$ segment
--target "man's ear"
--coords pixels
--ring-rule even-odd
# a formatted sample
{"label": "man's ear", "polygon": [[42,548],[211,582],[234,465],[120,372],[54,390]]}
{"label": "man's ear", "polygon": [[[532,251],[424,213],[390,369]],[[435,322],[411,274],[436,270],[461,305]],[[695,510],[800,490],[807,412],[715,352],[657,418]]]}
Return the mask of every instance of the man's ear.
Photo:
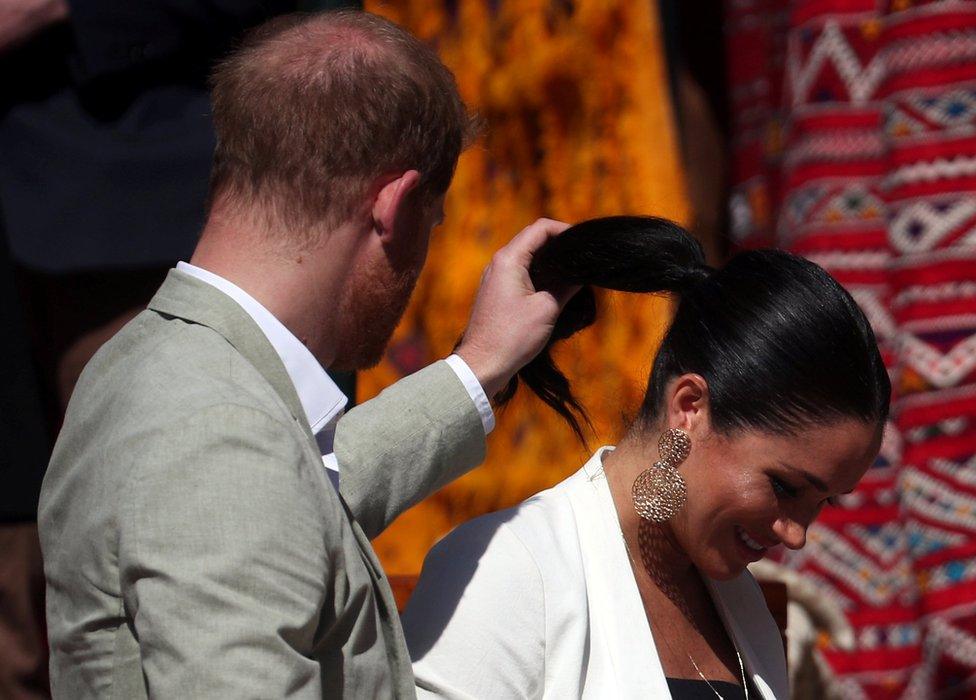
{"label": "man's ear", "polygon": [[410,194],[415,190],[420,181],[420,173],[415,170],[409,170],[398,176],[390,176],[381,182],[372,207],[372,215],[374,230],[384,238],[389,238],[395,230],[397,218],[403,211]]}

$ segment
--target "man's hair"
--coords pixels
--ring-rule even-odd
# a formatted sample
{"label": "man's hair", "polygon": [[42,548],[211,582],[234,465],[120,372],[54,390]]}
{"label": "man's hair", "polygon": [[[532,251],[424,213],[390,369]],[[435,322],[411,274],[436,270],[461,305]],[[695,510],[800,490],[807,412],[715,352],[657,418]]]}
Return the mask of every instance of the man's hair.
{"label": "man's hair", "polygon": [[210,188],[211,205],[220,198],[238,206],[256,203],[272,220],[306,233],[305,245],[314,242],[312,230],[341,223],[356,213],[371,181],[381,175],[415,169],[422,174],[417,194],[422,202],[431,202],[448,189],[461,150],[477,137],[477,124],[462,102],[453,76],[431,49],[394,23],[367,13],[345,10],[336,12],[285,15],[250,32],[235,51],[216,67],[212,75],[213,117],[217,138]]}

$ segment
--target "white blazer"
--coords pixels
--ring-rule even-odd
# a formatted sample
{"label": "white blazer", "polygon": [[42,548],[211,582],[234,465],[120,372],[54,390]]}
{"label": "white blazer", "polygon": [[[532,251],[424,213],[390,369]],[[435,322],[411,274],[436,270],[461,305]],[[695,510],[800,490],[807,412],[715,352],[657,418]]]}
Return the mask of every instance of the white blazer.
{"label": "white blazer", "polygon": [[[418,584],[402,619],[420,697],[496,699],[507,698],[671,698],[624,544],[612,498],[601,464],[602,447],[575,475],[513,508],[484,516],[460,526],[436,545],[427,558]],[[731,581],[706,580],[719,613],[744,662],[746,672],[764,700],[788,699],[787,665],[780,636],[755,579],[746,571]]]}

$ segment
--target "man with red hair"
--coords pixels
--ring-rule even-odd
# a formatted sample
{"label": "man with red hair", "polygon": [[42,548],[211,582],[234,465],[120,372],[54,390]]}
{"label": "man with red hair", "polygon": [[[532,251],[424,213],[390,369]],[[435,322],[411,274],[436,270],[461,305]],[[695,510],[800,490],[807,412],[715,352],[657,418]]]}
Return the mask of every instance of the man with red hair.
{"label": "man with red hair", "polygon": [[340,419],[346,401],[322,368],[359,369],[377,362],[412,292],[458,158],[473,129],[450,73],[432,51],[392,23],[371,15],[346,12],[276,20],[251,35],[213,74],[213,111],[217,137],[208,219],[192,259],[173,270],[146,310],[99,351],[78,382],[42,490],[39,520],[47,580],[53,690],[57,697],[335,697],[408,697],[414,694],[409,661],[390,588],[368,543],[400,512],[481,461],[493,418],[488,400],[545,344],[560,309],[573,290],[536,291],[527,273],[534,251],[565,225],[542,219],[520,233],[491,260],[457,353],[407,378]]}

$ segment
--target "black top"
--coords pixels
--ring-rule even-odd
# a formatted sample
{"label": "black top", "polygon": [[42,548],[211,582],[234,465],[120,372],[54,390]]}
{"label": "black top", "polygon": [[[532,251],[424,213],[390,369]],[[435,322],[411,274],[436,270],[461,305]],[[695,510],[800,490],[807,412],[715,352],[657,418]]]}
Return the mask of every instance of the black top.
{"label": "black top", "polygon": [[17,49],[0,55],[0,194],[3,222],[15,262],[47,272],[170,264],[189,255],[201,228],[214,140],[206,81],[210,68],[243,30],[277,14],[295,9],[297,0],[69,0],[70,20],[49,29]]}
{"label": "black top", "polygon": [[[724,681],[710,680],[711,686],[703,680],[666,678],[673,700],[716,700],[715,690],[725,700],[745,700],[745,693],[740,685]],[[749,698],[760,698],[750,683]]]}

